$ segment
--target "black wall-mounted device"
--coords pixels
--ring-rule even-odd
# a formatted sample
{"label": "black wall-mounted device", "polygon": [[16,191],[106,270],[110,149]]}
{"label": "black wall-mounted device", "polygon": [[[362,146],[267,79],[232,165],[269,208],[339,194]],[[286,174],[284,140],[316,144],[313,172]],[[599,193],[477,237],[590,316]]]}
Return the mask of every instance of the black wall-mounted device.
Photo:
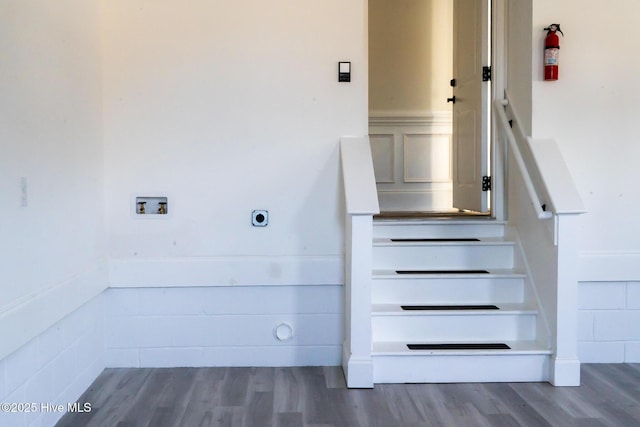
{"label": "black wall-mounted device", "polygon": [[338,73],[338,81],[341,82],[350,82],[351,80],[351,62],[339,62]]}

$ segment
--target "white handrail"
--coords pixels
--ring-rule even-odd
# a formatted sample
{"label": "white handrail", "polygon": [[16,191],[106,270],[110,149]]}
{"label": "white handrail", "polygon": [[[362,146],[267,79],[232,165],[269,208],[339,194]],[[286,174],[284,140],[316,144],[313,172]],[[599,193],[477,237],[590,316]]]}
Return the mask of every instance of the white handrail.
{"label": "white handrail", "polygon": [[574,181],[555,140],[549,139],[534,139],[528,138],[528,142],[538,169],[540,173],[545,190],[553,209],[554,214],[558,215],[567,214],[581,214],[586,212],[584,204]]}
{"label": "white handrail", "polygon": [[516,162],[522,173],[525,185],[531,201],[534,207],[536,214],[539,219],[549,219],[553,217],[552,212],[546,211],[542,208],[542,204],[535,189],[527,168],[506,115],[504,107],[508,105],[509,101],[505,99],[494,101],[494,111],[496,115],[498,124],[506,137],[512,150]]}

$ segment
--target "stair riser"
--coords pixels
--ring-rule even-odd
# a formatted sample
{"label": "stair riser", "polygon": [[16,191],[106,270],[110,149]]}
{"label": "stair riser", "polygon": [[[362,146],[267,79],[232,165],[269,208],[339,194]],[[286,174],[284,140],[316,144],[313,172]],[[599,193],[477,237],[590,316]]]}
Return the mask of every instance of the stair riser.
{"label": "stair riser", "polygon": [[476,224],[478,223],[464,224],[457,223],[451,224],[406,224],[382,223],[374,221],[373,235],[375,239],[376,237],[397,238],[468,238],[491,237],[500,237],[504,236],[504,226],[500,224]]}
{"label": "stair riser", "polygon": [[414,245],[400,245],[390,246],[373,246],[373,263],[374,269],[381,269],[396,270],[400,269],[409,270],[486,269],[508,269],[513,267],[513,245],[426,245],[422,246]]}
{"label": "stair riser", "polygon": [[372,303],[377,304],[384,304],[391,303],[404,304],[408,303],[417,304],[423,303],[438,304],[475,304],[518,303],[524,302],[524,288],[523,279],[517,278],[500,279],[496,278],[473,278],[467,279],[463,278],[447,279],[438,278],[430,279],[404,279],[398,278],[396,279],[374,279],[372,285]]}
{"label": "stair riser", "polygon": [[549,363],[549,355],[502,355],[462,356],[442,355],[380,356],[373,355],[374,383],[445,383],[468,382],[527,382],[548,381]]}
{"label": "stair riser", "polygon": [[518,314],[505,314],[479,313],[440,315],[429,315],[422,312],[412,312],[406,315],[374,315],[372,319],[372,333],[373,341],[390,341],[410,343],[431,342],[461,342],[534,340],[536,333],[536,315],[532,313]]}
{"label": "stair riser", "polygon": [[[373,372],[374,383],[391,383],[512,382],[548,380],[551,353],[544,343],[536,340],[538,312],[527,309],[524,276],[513,272],[515,248],[513,242],[504,242],[505,226],[498,221],[474,220],[397,221],[375,220],[373,231],[373,266],[371,327]],[[407,343],[421,344],[456,343],[508,343],[510,350],[408,350]],[[476,304],[499,305],[503,310],[430,310],[402,311],[398,306],[403,304],[432,306]],[[395,270],[439,271],[439,274],[395,274]],[[490,274],[455,272],[461,270],[487,270]],[[389,239],[411,239],[415,241],[393,242]],[[475,238],[481,241],[461,241]],[[421,243],[417,239],[431,239]]]}

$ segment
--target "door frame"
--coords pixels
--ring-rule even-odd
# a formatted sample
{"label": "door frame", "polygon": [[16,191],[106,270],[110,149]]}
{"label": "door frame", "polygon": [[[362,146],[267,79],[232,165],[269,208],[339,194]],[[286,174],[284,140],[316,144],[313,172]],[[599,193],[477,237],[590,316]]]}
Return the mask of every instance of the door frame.
{"label": "door frame", "polygon": [[[505,184],[497,173],[495,167],[497,160],[495,146],[498,142],[495,133],[494,116],[491,107],[495,99],[503,99],[507,83],[507,60],[506,56],[507,48],[506,30],[507,26],[507,0],[490,0],[490,35],[491,39],[490,43],[492,78],[489,96],[489,103],[486,107],[489,126],[488,146],[489,156],[489,174],[492,178],[492,186],[489,207],[490,216],[498,220],[506,219],[505,205]],[[363,7],[364,19],[366,23],[366,32],[364,40],[364,46],[366,63],[364,67],[367,71],[366,82],[368,88],[369,52],[369,0],[365,0]],[[369,129],[368,89],[367,90],[367,105],[366,128]]]}
{"label": "door frame", "polygon": [[506,220],[505,186],[505,176],[500,170],[496,170],[496,165],[505,165],[504,160],[497,158],[497,153],[504,150],[495,150],[496,145],[500,143],[495,131],[495,121],[492,107],[494,100],[504,98],[507,85],[507,59],[506,55],[508,41],[506,37],[507,31],[507,0],[491,0],[491,55],[492,83],[488,108],[488,118],[490,127],[489,138],[489,173],[492,178],[492,187],[489,207],[491,216],[497,220]]}

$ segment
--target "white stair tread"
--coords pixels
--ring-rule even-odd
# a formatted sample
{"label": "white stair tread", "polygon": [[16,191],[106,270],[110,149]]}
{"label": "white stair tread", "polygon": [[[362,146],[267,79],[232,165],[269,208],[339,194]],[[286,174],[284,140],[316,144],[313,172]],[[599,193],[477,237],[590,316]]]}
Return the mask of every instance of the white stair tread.
{"label": "white stair tread", "polygon": [[490,273],[449,273],[445,272],[441,273],[413,274],[400,274],[396,273],[396,270],[382,269],[377,269],[372,271],[373,279],[414,279],[419,278],[423,279],[436,278],[440,279],[445,278],[466,278],[470,279],[481,278],[524,278],[527,276],[523,273],[508,269],[485,269]]}
{"label": "white stair tread", "polygon": [[458,316],[463,315],[478,315],[487,314],[496,316],[503,315],[536,314],[537,310],[530,308],[524,304],[510,303],[502,303],[494,304],[500,309],[476,310],[403,310],[400,305],[465,305],[465,303],[449,304],[435,304],[428,302],[419,302],[413,301],[401,304],[372,304],[372,316],[439,316],[454,315]]}
{"label": "white stair tread", "polygon": [[[413,357],[418,356],[441,355],[468,355],[470,356],[487,354],[488,355],[543,354],[552,354],[551,350],[542,346],[535,341],[500,341],[508,345],[511,349],[493,350],[409,350],[407,346],[408,342],[374,342],[372,345],[372,356],[409,356]],[[455,344],[459,342],[440,342],[430,343],[432,344]],[[464,344],[475,343],[488,343],[484,341],[470,342],[465,341]],[[422,341],[414,344],[430,344],[429,342]]]}

